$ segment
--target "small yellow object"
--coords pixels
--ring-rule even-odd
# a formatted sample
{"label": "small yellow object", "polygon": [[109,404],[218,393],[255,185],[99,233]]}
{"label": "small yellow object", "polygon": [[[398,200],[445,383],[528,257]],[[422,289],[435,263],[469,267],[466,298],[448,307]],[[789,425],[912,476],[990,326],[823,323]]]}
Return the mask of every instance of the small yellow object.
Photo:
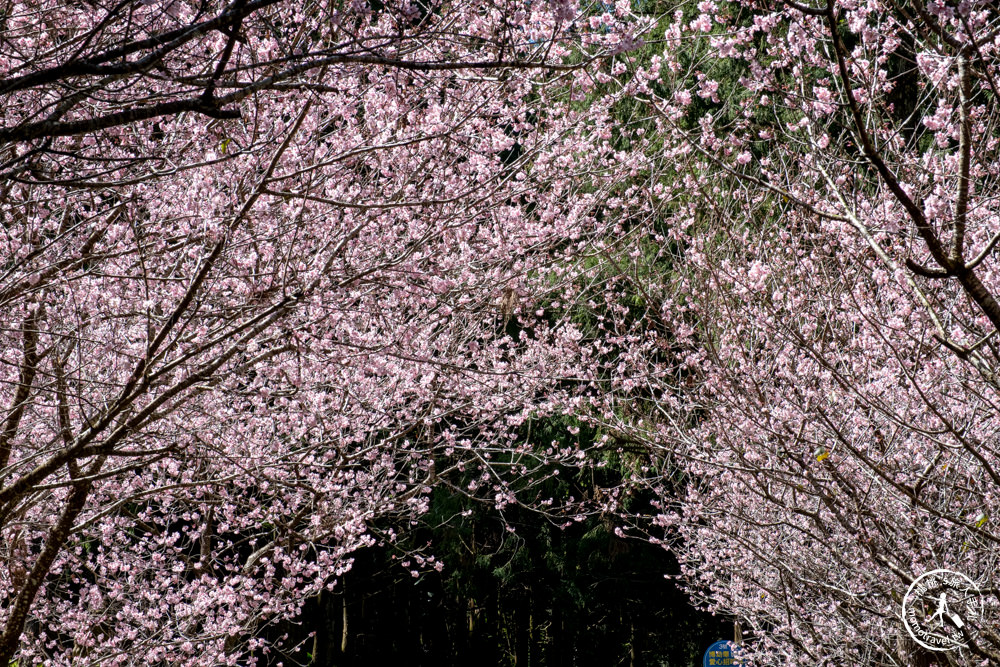
{"label": "small yellow object", "polygon": [[821,461],[823,461],[830,456],[830,452],[829,451],[825,451],[823,452],[817,456],[817,461],[823,462]]}
{"label": "small yellow object", "polygon": [[989,517],[985,513],[981,513],[977,520],[976,524],[975,524],[977,528],[981,527],[987,522]]}

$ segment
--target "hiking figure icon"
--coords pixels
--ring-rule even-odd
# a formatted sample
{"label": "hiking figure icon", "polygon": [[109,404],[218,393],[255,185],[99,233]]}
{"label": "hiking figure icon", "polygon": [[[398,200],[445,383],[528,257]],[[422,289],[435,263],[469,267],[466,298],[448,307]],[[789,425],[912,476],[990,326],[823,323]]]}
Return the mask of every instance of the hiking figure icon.
{"label": "hiking figure icon", "polygon": [[942,592],[938,599],[938,605],[936,611],[929,617],[928,621],[933,621],[937,619],[940,625],[944,626],[946,618],[952,621],[955,626],[960,629],[963,627],[964,623],[960,617],[955,614],[950,613],[947,602],[947,592]]}

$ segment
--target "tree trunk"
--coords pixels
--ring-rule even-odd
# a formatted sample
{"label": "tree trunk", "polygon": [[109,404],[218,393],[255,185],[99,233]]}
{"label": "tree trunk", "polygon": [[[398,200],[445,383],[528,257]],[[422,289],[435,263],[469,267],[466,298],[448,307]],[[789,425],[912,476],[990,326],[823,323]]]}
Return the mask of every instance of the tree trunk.
{"label": "tree trunk", "polygon": [[341,655],[346,655],[348,644],[349,633],[348,628],[348,620],[347,603],[346,590],[341,597],[342,601],[342,630],[340,648]]}

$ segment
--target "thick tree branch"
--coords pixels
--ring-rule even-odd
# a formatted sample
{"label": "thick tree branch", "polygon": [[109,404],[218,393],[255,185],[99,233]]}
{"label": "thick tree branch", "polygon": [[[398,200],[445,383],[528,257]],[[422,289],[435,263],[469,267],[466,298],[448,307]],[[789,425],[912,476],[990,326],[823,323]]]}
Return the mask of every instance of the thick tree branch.
{"label": "thick tree branch", "polygon": [[[0,95],[54,83],[81,76],[129,75],[146,71],[170,52],[191,41],[211,31],[223,28],[267,6],[278,4],[282,0],[257,0],[248,2],[238,0],[230,8],[211,19],[192,25],[158,34],[152,37],[120,46],[83,60],[75,60],[39,71],[0,81]],[[135,62],[125,60],[128,56],[151,49],[159,49]],[[115,61],[125,61],[115,65],[105,65]]]}
{"label": "thick tree branch", "polygon": [[966,54],[962,51],[958,57],[960,103],[959,105],[960,119],[958,192],[955,204],[952,247],[949,260],[952,266],[964,266],[964,246],[969,198],[972,145],[972,119],[970,115],[971,95],[971,79]]}
{"label": "thick tree branch", "polygon": [[11,452],[11,445],[27,406],[28,399],[37,370],[38,358],[37,346],[38,342],[39,306],[31,308],[22,325],[22,342],[23,354],[18,385],[14,395],[9,413],[0,432],[0,471],[8,465]]}

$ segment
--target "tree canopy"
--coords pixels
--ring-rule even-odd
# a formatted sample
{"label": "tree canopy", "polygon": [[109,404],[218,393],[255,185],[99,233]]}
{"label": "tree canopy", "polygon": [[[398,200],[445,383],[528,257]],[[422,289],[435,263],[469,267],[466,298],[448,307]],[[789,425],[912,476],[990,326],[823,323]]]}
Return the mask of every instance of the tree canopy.
{"label": "tree canopy", "polygon": [[[998,296],[997,119],[1000,12],[990,3],[942,0],[662,2],[287,0],[28,1],[0,3],[0,500],[0,663],[244,665],[281,647],[284,625],[341,588],[355,551],[381,545],[407,551],[414,575],[462,565],[447,540],[461,538],[470,505],[444,518],[439,551],[412,540],[450,497],[495,512],[504,533],[530,515],[533,539],[556,555],[555,536],[596,526],[669,549],[695,602],[747,626],[746,656],[756,664],[975,665],[1000,661],[996,574]],[[979,587],[979,616],[955,623],[961,647],[930,652],[901,623],[902,599],[918,576],[941,567],[967,575]]]}

